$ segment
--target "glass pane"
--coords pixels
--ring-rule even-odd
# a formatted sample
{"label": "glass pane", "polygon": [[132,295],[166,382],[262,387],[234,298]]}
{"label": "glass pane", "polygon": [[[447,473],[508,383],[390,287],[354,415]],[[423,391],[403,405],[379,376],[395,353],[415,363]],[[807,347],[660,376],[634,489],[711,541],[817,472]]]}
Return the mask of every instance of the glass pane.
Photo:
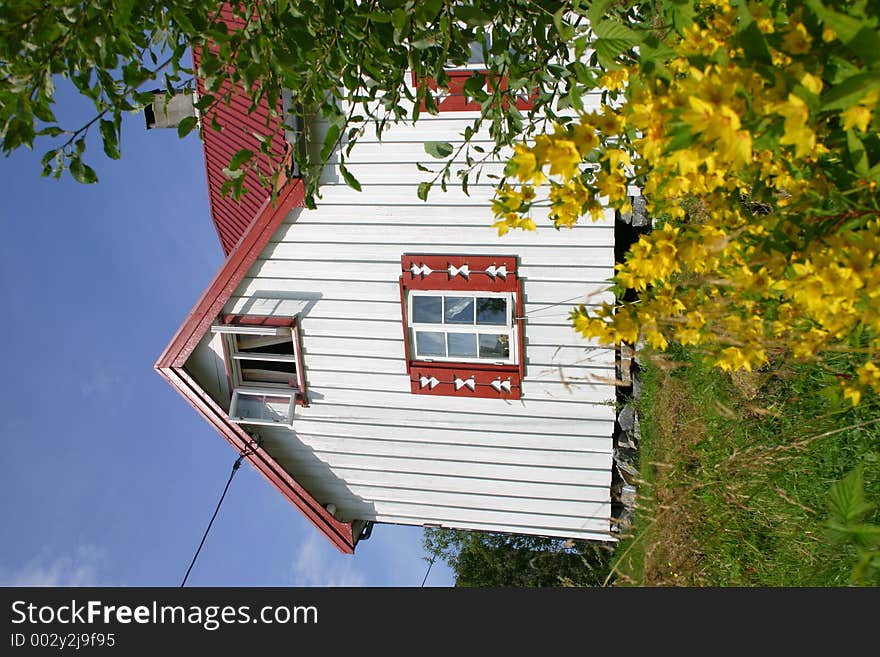
{"label": "glass pane", "polygon": [[468,60],[468,64],[479,64],[484,63],[483,50],[483,44],[478,41],[472,41],[469,45],[470,55]]}
{"label": "glass pane", "polygon": [[239,353],[264,353],[293,355],[293,343],[290,335],[282,336],[235,335],[236,346]]}
{"label": "glass pane", "polygon": [[445,334],[441,332],[436,332],[416,331],[416,352],[418,356],[446,356],[445,343]]}
{"label": "glass pane", "polygon": [[443,299],[445,299],[445,322],[451,324],[474,324],[474,297],[458,297],[448,296]]}
{"label": "glass pane", "polygon": [[456,357],[477,358],[477,344],[476,335],[471,333],[448,333],[449,357]]}
{"label": "glass pane", "polygon": [[507,325],[507,299],[499,297],[492,297],[490,298],[477,298],[477,324],[496,325]]}
{"label": "glass pane", "polygon": [[510,352],[509,337],[507,334],[479,334],[479,340],[480,358],[498,360],[508,360]]}
{"label": "glass pane", "polygon": [[435,323],[440,324],[442,321],[442,297],[436,296],[415,296],[413,299],[413,321],[416,323]]}
{"label": "glass pane", "polygon": [[237,399],[236,414],[240,418],[252,420],[274,422],[281,424],[290,424],[289,410],[290,406],[290,397],[274,396],[255,393],[248,393],[240,392]]}
{"label": "glass pane", "polygon": [[291,362],[280,362],[260,360],[252,360],[248,359],[239,361],[242,381],[249,383],[282,383],[287,384],[291,380],[296,380],[295,369],[295,364]]}

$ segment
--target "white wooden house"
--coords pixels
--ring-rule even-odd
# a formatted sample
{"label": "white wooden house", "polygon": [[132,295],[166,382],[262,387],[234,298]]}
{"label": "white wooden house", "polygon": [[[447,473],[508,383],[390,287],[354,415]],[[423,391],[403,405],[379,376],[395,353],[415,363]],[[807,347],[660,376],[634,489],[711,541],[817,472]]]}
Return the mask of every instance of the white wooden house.
{"label": "white wooden house", "polygon": [[[359,141],[346,165],[364,186],[360,194],[345,185],[334,161],[326,166],[317,210],[304,209],[302,180],[291,178],[271,204],[252,179],[243,204],[221,196],[222,168],[237,149],[255,147],[248,126],[261,126],[267,110],[248,116],[241,104],[217,109],[224,131],[204,130],[211,211],[228,259],[156,364],[156,368],[238,451],[345,553],[378,522],[604,540],[611,540],[612,436],[615,422],[614,351],[592,345],[575,334],[566,317],[576,303],[598,303],[614,263],[614,220],[610,210],[605,221],[558,232],[544,221],[534,233],[513,232],[501,238],[490,226],[493,182],[485,176],[465,194],[454,185],[422,202],[416,197],[425,140],[457,141],[474,115],[465,103],[451,97],[438,116],[423,115],[416,126],[395,125],[378,141],[368,133]],[[277,147],[276,158],[285,158],[285,147]]]}

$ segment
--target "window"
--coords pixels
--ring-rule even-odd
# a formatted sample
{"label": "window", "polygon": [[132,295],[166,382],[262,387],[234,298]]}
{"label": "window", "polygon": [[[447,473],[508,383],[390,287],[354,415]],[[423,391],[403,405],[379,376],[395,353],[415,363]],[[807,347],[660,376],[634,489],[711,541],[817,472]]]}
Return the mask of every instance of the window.
{"label": "window", "polygon": [[407,254],[402,257],[401,296],[408,369],[413,393],[457,396],[519,398],[523,374],[522,301],[515,257],[418,255]]}
{"label": "window", "polygon": [[227,318],[225,323],[212,326],[212,331],[223,334],[225,360],[231,389],[229,420],[240,423],[292,427],[295,404],[306,405],[305,387],[299,343],[298,323],[295,318],[248,317]]}
{"label": "window", "polygon": [[[449,78],[448,87],[443,90],[438,89],[437,81],[431,77],[427,81],[428,87],[434,94],[439,112],[470,111],[481,111],[481,104],[474,100],[469,100],[465,91],[465,86],[475,73],[482,75],[484,79],[481,86],[485,87],[490,93],[493,89],[494,81],[489,78],[484,59],[484,43],[474,41],[469,44],[470,53],[466,64],[445,69],[445,73]],[[533,106],[533,98],[529,98],[527,93],[516,97],[516,107],[521,110],[530,110]],[[507,88],[507,79],[503,78],[498,82],[499,88],[503,90]],[[491,45],[491,37],[487,35],[485,39],[485,49],[487,53]],[[413,85],[417,86],[417,79],[414,72],[412,78]],[[424,101],[420,104],[422,111],[426,109]]]}

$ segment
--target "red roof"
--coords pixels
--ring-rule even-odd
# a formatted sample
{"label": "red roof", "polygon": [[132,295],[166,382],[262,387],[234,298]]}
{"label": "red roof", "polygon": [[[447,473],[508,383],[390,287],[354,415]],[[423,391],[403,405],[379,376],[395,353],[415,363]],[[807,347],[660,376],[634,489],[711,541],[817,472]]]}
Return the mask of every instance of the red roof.
{"label": "red roof", "polygon": [[[250,169],[245,175],[244,192],[239,200],[221,193],[222,184],[229,179],[223,172],[236,152],[245,148],[259,154],[261,143],[253,134],[272,137],[270,155],[260,154],[258,168],[267,177],[277,170],[288,160],[291,149],[283,132],[280,97],[272,109],[264,97],[256,109],[249,113],[250,101],[242,89],[234,89],[229,103],[219,102],[203,113],[201,119],[210,208],[211,213],[224,253],[228,255],[238,242],[269,195],[269,191],[262,186],[256,173]],[[197,76],[197,90],[200,97],[209,93],[219,99],[231,87],[227,82],[218,91],[208,92],[202,79]],[[221,10],[221,19],[230,26],[241,24],[241,20],[233,16],[227,4]],[[193,64],[196,72],[201,60],[201,49],[193,47]],[[219,131],[212,129],[212,117],[224,128]]]}
{"label": "red roof", "polygon": [[[258,154],[260,143],[252,133],[273,136],[270,156],[260,155],[259,169],[265,176],[274,173],[289,158],[290,148],[284,135],[280,116],[273,116],[265,99],[253,112],[248,112],[249,102],[240,91],[228,105],[220,103],[201,117],[211,214],[227,258],[213,280],[155,364],[155,369],[237,450],[280,492],[298,508],[341,552],[352,553],[357,539],[352,523],[338,521],[267,452],[253,442],[250,436],[237,424],[230,421],[226,413],[186,370],[185,363],[266,245],[291,210],[303,205],[304,189],[302,180],[284,178],[279,181],[277,197],[273,201],[255,173],[248,171],[244,184],[246,191],[239,202],[220,193],[226,177],[222,171],[236,152],[246,148]],[[225,5],[220,14],[229,25],[233,19]],[[212,115],[224,127],[218,132],[211,128]],[[193,50],[194,67],[198,67],[201,52]],[[199,95],[206,93],[202,79],[197,79]]]}

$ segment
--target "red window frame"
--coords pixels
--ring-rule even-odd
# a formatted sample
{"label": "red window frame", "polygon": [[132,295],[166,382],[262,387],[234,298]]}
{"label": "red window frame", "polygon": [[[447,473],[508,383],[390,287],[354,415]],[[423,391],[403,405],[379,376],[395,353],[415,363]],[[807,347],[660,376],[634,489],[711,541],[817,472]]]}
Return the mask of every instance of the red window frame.
{"label": "red window frame", "polygon": [[[525,372],[522,280],[518,277],[516,256],[468,256],[425,254],[404,254],[401,259],[400,294],[407,367],[413,394],[482,398],[520,399],[522,382]],[[415,290],[462,292],[505,292],[514,294],[517,362],[505,365],[473,362],[423,361],[414,357],[408,321],[408,295]]]}
{"label": "red window frame", "polygon": [[[299,391],[295,398],[296,406],[309,407],[308,393],[304,370],[301,333],[298,317],[257,316],[253,315],[222,315],[222,323],[226,325],[285,327],[290,327],[292,331],[292,338],[296,344],[295,352],[298,357],[295,363],[296,367],[296,381],[290,381],[297,387]],[[230,391],[233,389],[233,381],[227,360],[224,356],[224,363]]]}
{"label": "red window frame", "polygon": [[[479,73],[485,76],[485,87],[491,92],[493,88],[493,82],[490,77],[487,69],[473,68],[469,69],[456,69],[445,71],[450,78],[447,90],[448,95],[437,102],[438,112],[480,111],[481,107],[479,102],[472,100],[468,100],[463,91],[463,87],[469,78],[475,73]],[[534,105],[534,96],[527,99],[517,98],[515,104],[519,110],[530,110]],[[438,91],[438,84],[435,78],[426,78],[428,89],[434,92]],[[502,77],[499,83],[499,88],[504,91],[507,87],[507,77]],[[419,84],[415,72],[412,72],[412,83],[415,88]],[[423,99],[420,103],[420,108],[423,112],[427,108]]]}

